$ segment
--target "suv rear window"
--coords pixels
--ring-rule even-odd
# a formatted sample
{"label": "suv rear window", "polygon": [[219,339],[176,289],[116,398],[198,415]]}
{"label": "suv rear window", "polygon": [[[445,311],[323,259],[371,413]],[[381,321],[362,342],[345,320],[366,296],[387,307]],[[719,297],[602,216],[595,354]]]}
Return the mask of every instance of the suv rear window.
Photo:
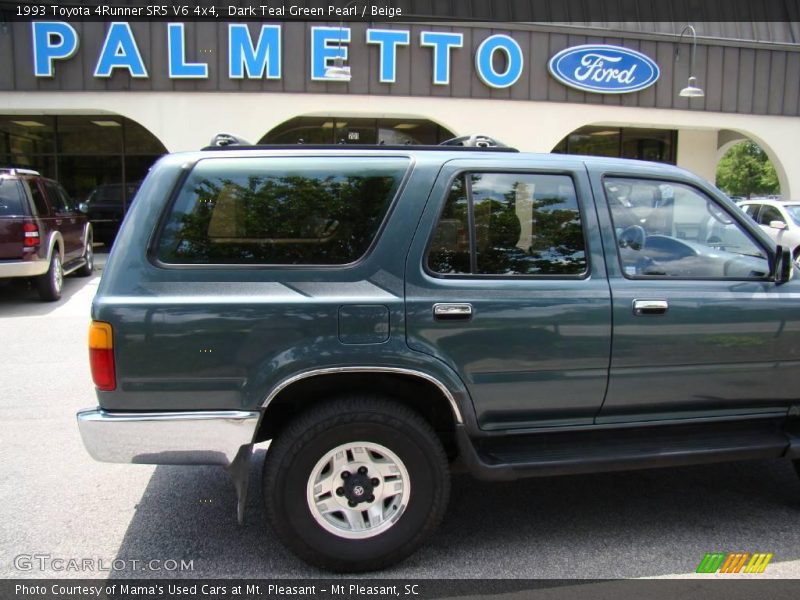
{"label": "suv rear window", "polygon": [[380,228],[409,164],[407,158],[379,157],[269,157],[207,159],[199,161],[185,182],[169,215],[158,244],[157,257],[162,262],[170,264],[262,264],[285,265],[338,265],[352,263],[365,254]]}
{"label": "suv rear window", "polygon": [[23,191],[17,180],[9,178],[0,178],[0,216],[24,215],[23,195]]}

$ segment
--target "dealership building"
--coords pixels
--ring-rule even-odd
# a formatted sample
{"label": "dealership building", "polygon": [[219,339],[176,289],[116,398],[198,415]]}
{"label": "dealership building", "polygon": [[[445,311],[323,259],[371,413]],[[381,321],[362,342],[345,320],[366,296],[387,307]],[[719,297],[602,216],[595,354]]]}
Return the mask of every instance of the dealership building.
{"label": "dealership building", "polygon": [[728,148],[745,138],[759,143],[776,166],[783,198],[800,198],[800,25],[795,22],[697,22],[692,32],[685,22],[607,22],[558,23],[470,21],[283,21],[255,20],[70,22],[55,20],[0,23],[0,165],[27,166],[59,179],[77,201],[103,186],[117,186],[126,197],[160,154],[204,147],[217,132],[230,132],[254,143],[430,144],[466,134],[484,133],[524,151],[620,156],[674,163],[713,181],[717,163]]}

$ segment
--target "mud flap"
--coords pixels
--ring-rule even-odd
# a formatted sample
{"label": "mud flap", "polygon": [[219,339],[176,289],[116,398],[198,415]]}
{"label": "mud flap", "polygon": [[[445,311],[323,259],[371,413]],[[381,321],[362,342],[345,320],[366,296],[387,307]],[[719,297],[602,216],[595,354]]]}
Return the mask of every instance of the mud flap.
{"label": "mud flap", "polygon": [[244,522],[244,517],[249,481],[250,461],[252,454],[252,444],[242,445],[233,461],[227,468],[235,486],[237,497],[237,520],[241,526]]}

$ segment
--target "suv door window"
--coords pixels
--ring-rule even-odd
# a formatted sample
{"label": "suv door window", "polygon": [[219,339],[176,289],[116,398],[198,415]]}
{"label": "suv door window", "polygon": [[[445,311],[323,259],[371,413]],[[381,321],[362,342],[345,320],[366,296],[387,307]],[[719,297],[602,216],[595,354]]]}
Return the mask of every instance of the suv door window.
{"label": "suv door window", "polygon": [[759,209],[761,205],[755,204],[748,204],[742,206],[742,210],[749,216],[755,220]]}
{"label": "suv door window", "polygon": [[604,185],[614,227],[621,266],[626,277],[715,278],[748,279],[766,277],[769,271],[767,253],[749,237],[749,233],[711,198],[690,186],[676,182],[614,178],[605,178]]}
{"label": "suv door window", "polygon": [[44,181],[44,185],[49,199],[56,214],[63,214],[68,213],[72,210],[71,207],[68,196],[60,190],[58,185],[50,181]]}
{"label": "suv door window", "polygon": [[432,272],[444,275],[492,275],[499,276],[538,275],[579,276],[587,272],[587,261],[581,219],[574,184],[570,176],[549,174],[498,173],[484,172],[463,174],[454,180],[429,249],[427,263]]}

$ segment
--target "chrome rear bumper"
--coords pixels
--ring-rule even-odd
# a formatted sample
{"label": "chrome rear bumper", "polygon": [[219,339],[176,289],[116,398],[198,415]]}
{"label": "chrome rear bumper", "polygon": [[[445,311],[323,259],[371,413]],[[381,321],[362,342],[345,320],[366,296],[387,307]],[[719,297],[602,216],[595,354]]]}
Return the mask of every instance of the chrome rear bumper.
{"label": "chrome rear bumper", "polygon": [[260,414],[256,411],[218,411],[131,413],[109,412],[96,408],[77,412],[78,426],[84,445],[91,456],[100,462],[155,464],[196,464],[229,466],[234,460],[241,446],[252,444]]}
{"label": "chrome rear bumper", "polygon": [[42,275],[48,271],[49,267],[49,261],[41,260],[27,260],[23,261],[0,261],[0,279],[16,277],[30,277]]}

